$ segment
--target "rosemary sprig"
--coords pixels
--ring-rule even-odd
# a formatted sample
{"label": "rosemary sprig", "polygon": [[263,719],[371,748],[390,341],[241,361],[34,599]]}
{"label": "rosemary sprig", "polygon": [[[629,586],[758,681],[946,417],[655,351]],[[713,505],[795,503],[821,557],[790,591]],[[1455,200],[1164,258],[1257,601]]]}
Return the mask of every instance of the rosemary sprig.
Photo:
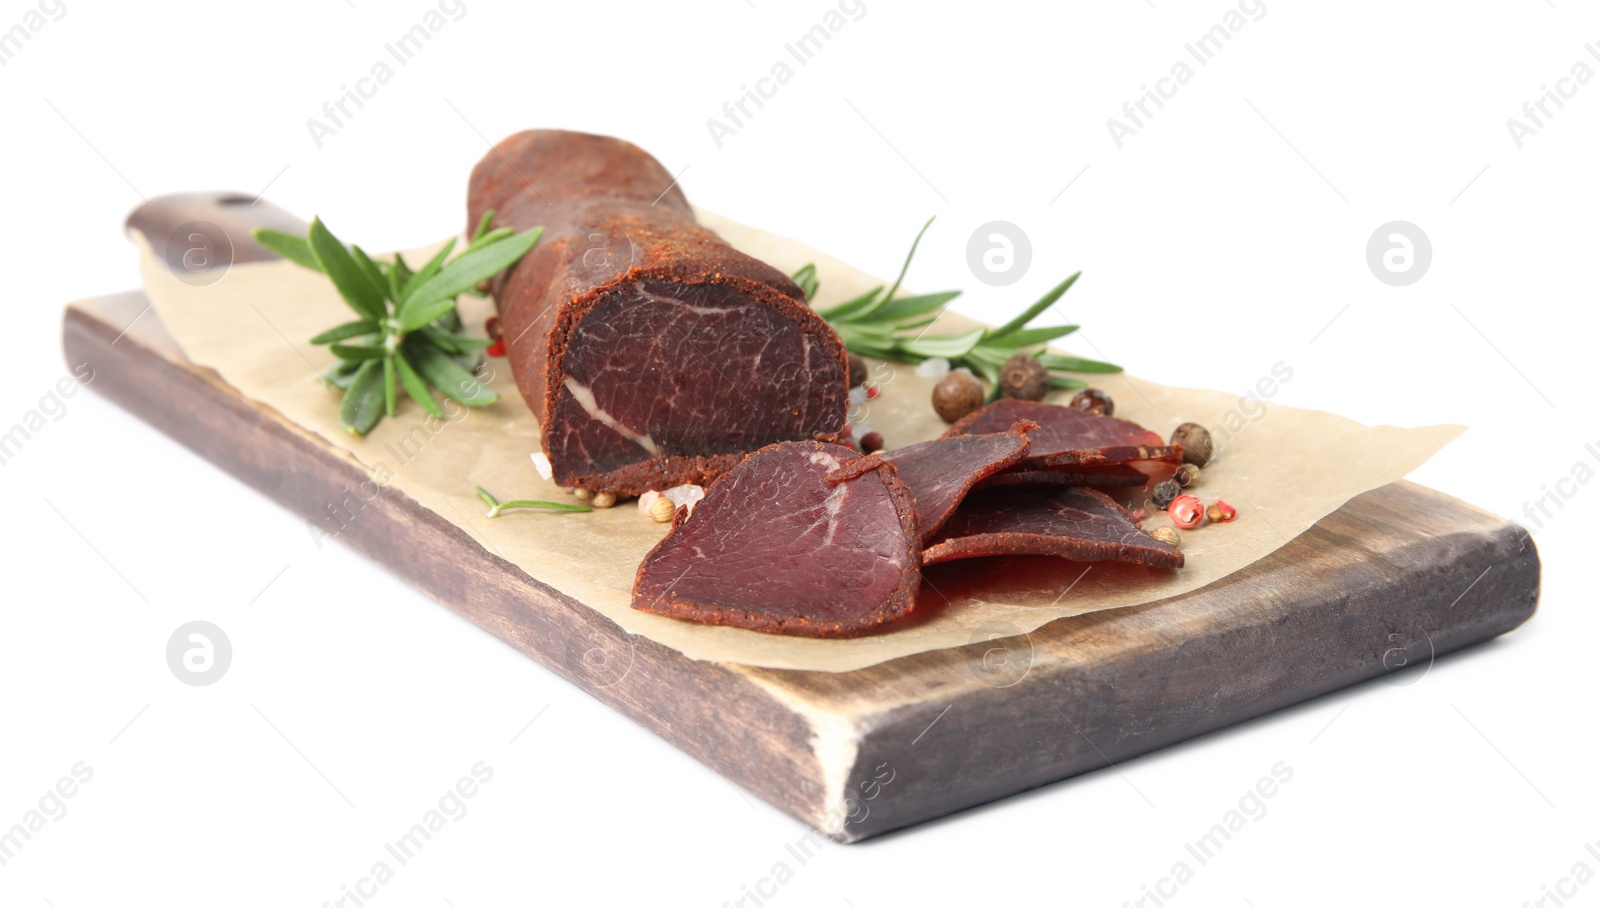
{"label": "rosemary sprig", "polygon": [[[1046,344],[1079,330],[1077,325],[1029,327],[1031,322],[1050,307],[1074,284],[1082,272],[1072,274],[1009,322],[994,328],[978,328],[955,334],[927,335],[926,330],[960,294],[960,290],[899,298],[895,297],[923,235],[933,221],[931,217],[918,233],[893,284],[886,291],[882,286],[818,312],[833,326],[850,352],[882,359],[915,363],[941,356],[955,366],[965,366],[991,382],[991,397],[999,394],[1001,365],[1016,352],[1030,353],[1051,371],[1051,387],[1059,389],[1084,388],[1088,383],[1063,373],[1113,373],[1123,371],[1118,365],[1048,352]],[[814,264],[807,264],[792,276],[809,300],[814,298],[819,285]]]}
{"label": "rosemary sprig", "polygon": [[372,259],[358,246],[343,244],[315,217],[304,237],[264,228],[253,232],[257,242],[285,259],[327,275],[358,319],[335,326],[310,339],[311,343],[327,346],[341,360],[322,375],[326,381],[343,394],[339,425],[358,436],[368,433],[384,415],[394,416],[399,389],[430,414],[441,419],[445,415],[431,393],[433,389],[464,406],[483,407],[498,401],[498,395],[475,378],[481,351],[492,342],[465,334],[456,305],[457,297],[512,265],[537,243],[543,228],[518,233],[506,228],[489,230],[493,212],[485,213],[463,254],[447,262],[457,242],[453,238],[415,273],[398,252],[391,263]]}
{"label": "rosemary sprig", "polygon": [[570,512],[589,512],[593,510],[590,506],[535,500],[514,500],[502,502],[481,486],[476,486],[475,490],[478,497],[491,507],[486,516],[494,519],[504,510],[518,508],[543,509]]}

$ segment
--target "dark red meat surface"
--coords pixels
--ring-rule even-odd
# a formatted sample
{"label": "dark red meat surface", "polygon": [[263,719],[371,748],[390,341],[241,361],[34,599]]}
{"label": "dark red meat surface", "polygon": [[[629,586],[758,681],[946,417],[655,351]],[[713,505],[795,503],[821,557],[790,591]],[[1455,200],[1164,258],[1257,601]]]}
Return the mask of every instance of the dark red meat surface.
{"label": "dark red meat surface", "polygon": [[971,493],[923,552],[923,564],[983,556],[1033,554],[1059,556],[1078,561],[1117,561],[1163,568],[1180,568],[1185,560],[1180,550],[1143,532],[1114,500],[1093,489],[1069,488],[998,489]]}
{"label": "dark red meat surface", "polygon": [[1129,464],[1101,465],[1030,470],[1015,469],[995,474],[981,481],[975,488],[982,489],[1028,486],[1078,486],[1096,488],[1122,488],[1145,485],[1149,479],[1149,475]]}
{"label": "dark red meat surface", "polygon": [[844,637],[861,635],[912,610],[920,581],[916,513],[909,491],[892,468],[841,445],[822,442],[785,442],[759,449],[713,484],[691,514],[653,549],[637,571],[632,607],[687,620],[799,636]]}
{"label": "dark red meat surface", "polygon": [[1038,423],[1038,428],[1030,432],[1031,449],[1021,465],[1023,469],[1039,469],[1052,467],[1126,463],[1143,460],[1174,459],[1180,454],[1180,449],[1165,444],[1158,435],[1132,422],[1055,404],[1003,398],[969,415],[951,426],[944,437],[1004,431],[1019,420],[1026,419]]}
{"label": "dark red meat surface", "polygon": [[976,483],[1012,466],[1022,459],[1029,447],[1028,430],[1034,424],[1022,423],[1003,433],[934,439],[881,453],[882,459],[894,465],[900,478],[909,488],[917,507],[919,536],[925,543],[942,526]]}

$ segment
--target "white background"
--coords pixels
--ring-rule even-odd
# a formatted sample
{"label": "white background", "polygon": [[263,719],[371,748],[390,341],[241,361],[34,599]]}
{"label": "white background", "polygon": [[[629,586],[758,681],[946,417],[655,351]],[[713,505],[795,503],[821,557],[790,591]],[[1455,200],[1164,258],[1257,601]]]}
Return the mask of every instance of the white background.
{"label": "white background", "polygon": [[[1594,383],[1599,85],[1587,84],[1517,149],[1505,123],[1600,43],[1600,15],[1574,2],[1268,4],[1119,150],[1105,125],[1230,9],[1224,2],[901,4],[873,0],[718,150],[705,124],[830,8],[824,1],[730,0],[669,4],[495,4],[474,0],[318,151],[305,125],[424,14],[426,2],[67,3],[2,69],[6,339],[0,359],[0,429],[20,420],[63,374],[58,322],[65,301],[135,286],[135,258],[119,224],[146,197],[196,188],[258,192],[373,249],[415,247],[462,228],[466,174],[493,139],[533,126],[617,133],[657,154],[697,203],[891,275],[920,222],[938,214],[908,283],[921,290],[964,287],[966,312],[999,321],[1076,268],[1086,273],[1062,309],[1085,328],[1068,347],[1164,382],[1245,391],[1278,360],[1295,370],[1277,399],[1377,423],[1463,422],[1475,428],[1412,478],[1514,519],[1581,461],[1600,469]],[[377,905],[725,904],[768,875],[803,828],[346,549],[314,546],[304,523],[92,393],[81,393],[0,470],[4,576],[0,663],[0,828],[15,822],[79,760],[95,775],[0,873],[4,905],[318,905],[337,898],[477,760],[495,770],[469,808],[379,892]],[[1393,684],[1369,683],[1192,743],[857,847],[829,845],[766,904],[875,906],[1033,901],[1120,906],[1151,886],[1279,760],[1295,773],[1254,821],[1177,893],[1177,903],[1258,906],[1409,902],[1519,906],[1557,885],[1600,837],[1592,751],[1597,487],[1567,483],[1571,499],[1536,535],[1546,572],[1539,616],[1519,631]],[[1033,268],[1013,287],[990,290],[968,273],[964,247],[978,224],[1011,220],[1032,237]],[[180,623],[213,620],[233,639],[233,667],[214,687],[185,687],[169,673],[163,647]],[[1419,224],[1433,242],[1432,268],[1409,288],[1380,284],[1364,260],[1371,232],[1395,218]],[[4,0],[0,30],[23,21],[30,4]],[[1600,904],[1600,882],[1587,882],[1569,904]]]}

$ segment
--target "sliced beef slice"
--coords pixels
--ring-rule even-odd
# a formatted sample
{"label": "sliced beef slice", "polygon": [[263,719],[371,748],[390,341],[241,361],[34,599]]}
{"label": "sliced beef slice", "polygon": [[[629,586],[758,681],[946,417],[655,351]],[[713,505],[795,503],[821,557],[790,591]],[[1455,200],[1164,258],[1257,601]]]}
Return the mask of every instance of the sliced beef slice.
{"label": "sliced beef slice", "polygon": [[981,481],[975,488],[984,489],[1009,487],[1060,486],[1075,486],[1097,488],[1125,488],[1145,485],[1151,477],[1131,464],[1098,465],[1029,470],[1015,469],[995,474]]}
{"label": "sliced beef slice", "polygon": [[539,244],[493,284],[508,360],[519,390],[540,423],[542,447],[558,484],[628,494],[686,483],[705,484],[758,448],[780,440],[805,440],[840,432],[847,404],[847,356],[835,331],[809,308],[800,289],[783,273],[732,248],[698,223],[671,173],[639,147],[614,138],[543,129],[520,133],[499,143],[474,169],[469,189],[469,224],[494,210],[494,227],[545,228]]}
{"label": "sliced beef slice", "polygon": [[1164,444],[1159,436],[1132,422],[1060,405],[1007,398],[995,402],[967,416],[950,427],[944,437],[1003,431],[1018,420],[1027,419],[1038,424],[1038,428],[1029,433],[1031,444],[1029,453],[1022,463],[1022,469],[1045,469],[1177,458],[1181,449]]}
{"label": "sliced beef slice", "polygon": [[910,492],[891,467],[842,445],[822,442],[785,442],[758,449],[712,485],[692,513],[648,554],[635,577],[633,608],[703,623],[736,626],[770,633],[820,637],[856,637],[911,611],[920,582],[916,512]]}
{"label": "sliced beef slice", "polygon": [[1006,432],[935,439],[880,453],[880,457],[894,465],[900,479],[909,487],[917,508],[919,537],[925,543],[945,523],[975,484],[1018,463],[1030,447],[1027,433],[1035,424],[1023,421]]}
{"label": "sliced beef slice", "polygon": [[971,557],[1026,554],[1055,555],[1078,561],[1117,561],[1163,568],[1181,568],[1185,558],[1178,549],[1143,532],[1116,502],[1094,489],[1070,488],[1049,489],[999,489],[971,493],[923,552],[924,565]]}

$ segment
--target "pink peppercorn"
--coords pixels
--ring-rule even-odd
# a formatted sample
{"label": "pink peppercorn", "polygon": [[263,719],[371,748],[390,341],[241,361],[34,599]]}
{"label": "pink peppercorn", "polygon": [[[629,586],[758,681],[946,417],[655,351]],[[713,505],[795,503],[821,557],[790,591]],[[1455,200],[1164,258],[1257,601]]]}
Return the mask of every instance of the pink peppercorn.
{"label": "pink peppercorn", "polygon": [[1167,511],[1173,524],[1182,529],[1192,529],[1198,526],[1205,516],[1205,508],[1199,499],[1190,495],[1179,495],[1169,504]]}

